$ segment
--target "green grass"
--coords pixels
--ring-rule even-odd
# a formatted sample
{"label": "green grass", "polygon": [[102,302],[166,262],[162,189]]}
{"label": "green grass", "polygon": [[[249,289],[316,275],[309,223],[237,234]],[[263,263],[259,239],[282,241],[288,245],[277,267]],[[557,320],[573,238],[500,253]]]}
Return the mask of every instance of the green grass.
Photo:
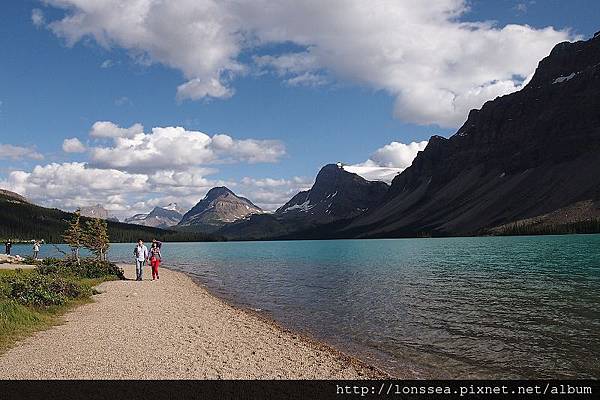
{"label": "green grass", "polygon": [[93,273],[98,273],[97,263],[90,263],[95,269],[91,268],[79,270],[79,275],[70,271],[64,266],[51,270],[39,268],[31,269],[0,270],[0,355],[20,340],[37,332],[58,324],[62,322],[61,316],[74,307],[93,301],[91,295],[96,294],[94,287],[105,281],[118,279],[117,275],[108,274],[91,278],[84,276]]}

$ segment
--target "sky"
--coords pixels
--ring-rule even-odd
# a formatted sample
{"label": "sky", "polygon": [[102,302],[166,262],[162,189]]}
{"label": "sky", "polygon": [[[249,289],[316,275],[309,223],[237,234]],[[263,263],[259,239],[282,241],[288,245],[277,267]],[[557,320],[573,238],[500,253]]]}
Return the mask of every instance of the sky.
{"label": "sky", "polygon": [[433,0],[428,2],[412,0],[251,1],[215,0],[28,0],[1,2],[0,11],[0,187],[21,193],[37,204],[69,210],[99,203],[121,218],[174,202],[188,210],[213,186],[224,185],[271,211],[300,191],[309,187],[321,166],[340,161],[368,179],[390,180],[410,164],[432,135],[451,136],[465,120],[470,109],[481,107],[484,102],[520,89],[556,43],[590,38],[600,27],[594,16],[600,15],[600,1]]}

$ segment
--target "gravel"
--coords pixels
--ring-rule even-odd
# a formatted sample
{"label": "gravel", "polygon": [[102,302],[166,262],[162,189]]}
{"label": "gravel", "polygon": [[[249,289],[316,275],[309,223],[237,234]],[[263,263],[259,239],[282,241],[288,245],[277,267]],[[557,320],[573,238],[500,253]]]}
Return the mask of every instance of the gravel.
{"label": "gravel", "polygon": [[[151,281],[147,267],[144,281],[138,282],[132,280],[105,282],[97,288],[103,293],[94,296],[95,302],[78,307],[64,316],[64,323],[26,339],[0,357],[0,379],[286,379],[348,379],[384,377],[379,371],[325,346],[283,329],[257,316],[230,306],[213,296],[182,273],[161,269],[161,280]],[[133,266],[123,266],[128,277],[136,275]]]}

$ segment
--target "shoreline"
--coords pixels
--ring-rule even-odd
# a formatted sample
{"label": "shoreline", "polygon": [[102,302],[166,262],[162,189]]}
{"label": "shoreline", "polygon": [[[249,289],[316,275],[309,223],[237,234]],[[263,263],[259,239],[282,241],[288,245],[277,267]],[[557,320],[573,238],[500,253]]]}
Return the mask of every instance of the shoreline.
{"label": "shoreline", "polygon": [[[389,374],[327,344],[288,329],[260,315],[232,305],[211,293],[201,284],[184,272],[162,267],[161,280],[155,281],[149,280],[149,269],[145,268],[144,282],[128,280],[103,282],[99,287],[93,302],[75,308],[63,316],[61,324],[22,340],[0,356],[0,379],[343,379],[390,378]],[[126,276],[130,279],[134,274],[134,266],[124,265]]]}
{"label": "shoreline", "polygon": [[[374,375],[371,378],[390,379],[398,379],[399,377],[392,374],[381,367],[373,365],[363,360],[359,357],[348,353],[339,349],[335,346],[313,336],[308,332],[298,331],[287,327],[265,313],[226,299],[216,294],[209,288],[197,277],[182,271],[164,266],[165,269],[187,276],[191,281],[216,300],[222,303],[225,307],[229,307],[246,314],[251,317],[256,318],[262,322],[269,325],[285,334],[298,338],[310,346],[322,351],[326,351],[352,365],[355,365],[362,369],[373,371]],[[404,379],[415,379],[415,376],[408,374]]]}

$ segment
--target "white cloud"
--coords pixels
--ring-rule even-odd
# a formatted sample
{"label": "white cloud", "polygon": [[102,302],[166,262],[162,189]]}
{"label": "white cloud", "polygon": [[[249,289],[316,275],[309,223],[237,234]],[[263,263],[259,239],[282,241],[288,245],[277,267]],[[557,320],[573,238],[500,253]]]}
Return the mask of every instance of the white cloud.
{"label": "white cloud", "polygon": [[[332,0],[327,2],[258,0],[250,2],[203,0],[184,0],[175,2],[142,0],[131,1],[61,0],[45,0],[46,4],[66,10],[65,18],[50,23],[50,28],[70,45],[90,36],[105,48],[118,47],[127,49],[136,59],[160,63],[181,70],[187,81],[178,87],[178,99],[227,98],[233,94],[232,79],[251,68],[242,61],[241,54],[264,53],[254,59],[254,64],[272,71],[291,85],[324,83],[324,75],[385,91],[395,97],[394,114],[403,121],[454,127],[463,122],[470,108],[478,108],[487,100],[519,89],[522,81],[533,73],[538,61],[558,42],[575,38],[568,32],[549,28],[538,29],[523,25],[496,26],[489,22],[461,22],[460,18],[468,12],[467,0],[438,0],[423,2],[391,0]],[[272,44],[292,43],[300,48],[298,52],[278,55]]]}
{"label": "white cloud", "polygon": [[0,144],[0,159],[4,159],[19,160],[27,158],[38,160],[43,159],[43,155],[38,152],[34,149],[30,147],[26,147],[8,144]]}
{"label": "white cloud", "polygon": [[106,204],[107,208],[112,208],[113,204],[106,203],[107,197],[127,193],[140,193],[147,190],[147,177],[139,174],[130,174],[120,171],[108,169],[97,169],[89,168],[83,163],[54,163],[34,167],[31,172],[21,171],[11,171],[6,180],[0,182],[0,186],[24,195],[34,201],[48,206],[73,209],[77,207],[101,203]]}
{"label": "white cloud", "polygon": [[357,164],[344,166],[345,170],[358,174],[368,180],[378,180],[390,183],[395,176],[411,165],[418,152],[424,150],[427,145],[427,141],[420,142],[412,142],[408,144],[397,142],[392,142],[376,150],[367,161]]}
{"label": "white cloud", "polygon": [[29,172],[21,170],[11,171],[5,180],[0,180],[0,187],[25,195],[35,203],[47,206],[70,210],[99,203],[118,216],[128,216],[141,212],[147,212],[151,209],[140,207],[153,199],[157,202],[164,201],[163,205],[175,201],[185,208],[189,208],[194,204],[213,186],[230,183],[216,180],[212,181],[205,178],[203,174],[209,174],[216,171],[207,169],[191,169],[185,172],[171,171],[162,171],[150,174],[130,173],[113,169],[99,169],[82,162],[54,163],[36,166]]}
{"label": "white cloud", "polygon": [[84,144],[77,138],[70,138],[64,140],[62,146],[63,151],[69,153],[82,153],[86,151],[86,148]]}
{"label": "white cloud", "polygon": [[222,82],[217,79],[213,78],[206,80],[195,78],[177,87],[177,96],[179,100],[189,99],[196,100],[206,98],[219,98],[223,99],[231,97],[234,93],[234,90],[223,85]]}
{"label": "white cloud", "polygon": [[98,138],[132,138],[139,134],[142,134],[144,129],[143,125],[137,123],[128,128],[122,128],[115,124],[109,121],[96,121],[93,125],[89,133],[91,137]]}
{"label": "white cloud", "polygon": [[110,122],[96,122],[89,135],[96,137],[113,138],[112,146],[100,146],[91,148],[91,159],[94,166],[105,168],[114,168],[131,171],[168,169],[181,170],[191,167],[214,163],[241,162],[255,163],[266,162],[277,162],[285,153],[285,147],[282,142],[275,140],[262,140],[250,139],[236,140],[227,135],[216,135],[212,137],[204,133],[196,131],[189,131],[181,127],[154,127],[150,133],[144,133],[141,124],[136,124],[129,128],[122,128]]}
{"label": "white cloud", "polygon": [[285,82],[291,86],[317,86],[325,84],[329,81],[320,70],[317,58],[308,51],[301,53],[289,53],[277,56],[266,55],[264,56],[255,56],[253,60],[260,70],[273,70],[279,76],[285,78]]}
{"label": "white cloud", "polygon": [[[222,163],[242,162],[251,163],[278,161],[285,153],[285,146],[277,140],[236,139],[224,134],[210,136],[201,132],[185,130],[181,127],[156,127],[146,134],[141,124],[135,124],[128,128],[123,128],[109,121],[99,121],[94,123],[89,133],[95,144],[88,147],[77,138],[68,138],[63,141],[62,150],[68,153],[87,153],[90,162],[69,162],[38,165],[31,170],[11,170],[3,181],[0,177],[0,187],[20,193],[41,205],[71,210],[83,206],[102,204],[120,218],[138,213],[151,211],[150,205],[162,205],[175,201],[183,208],[192,208],[212,187],[223,185],[239,189],[250,195],[256,194],[259,203],[269,209],[274,208],[286,201],[285,196],[300,187],[303,181],[298,179],[283,180],[269,179],[254,180],[247,178],[241,181],[212,179],[206,177],[219,171],[211,165]],[[44,158],[35,149],[0,143],[0,159]]]}
{"label": "white cloud", "polygon": [[363,163],[351,165],[344,165],[344,170],[358,175],[369,181],[380,181],[390,183],[393,179],[396,176],[404,170],[402,168],[386,167],[379,166],[371,160],[368,160]]}
{"label": "white cloud", "polygon": [[36,8],[32,10],[31,17],[32,22],[36,27],[40,27],[44,25],[45,23],[45,17],[42,10]]}
{"label": "white cloud", "polygon": [[394,141],[375,151],[370,158],[372,160],[378,165],[386,167],[406,168],[411,165],[418,152],[424,150],[428,143],[427,141],[415,142],[411,142],[410,144],[406,144]]}
{"label": "white cloud", "polygon": [[301,177],[295,177],[291,179],[259,178],[244,177],[240,182],[232,185],[232,189],[239,195],[246,197],[264,210],[273,211],[284,204],[300,191],[310,189],[313,183],[313,180]]}

